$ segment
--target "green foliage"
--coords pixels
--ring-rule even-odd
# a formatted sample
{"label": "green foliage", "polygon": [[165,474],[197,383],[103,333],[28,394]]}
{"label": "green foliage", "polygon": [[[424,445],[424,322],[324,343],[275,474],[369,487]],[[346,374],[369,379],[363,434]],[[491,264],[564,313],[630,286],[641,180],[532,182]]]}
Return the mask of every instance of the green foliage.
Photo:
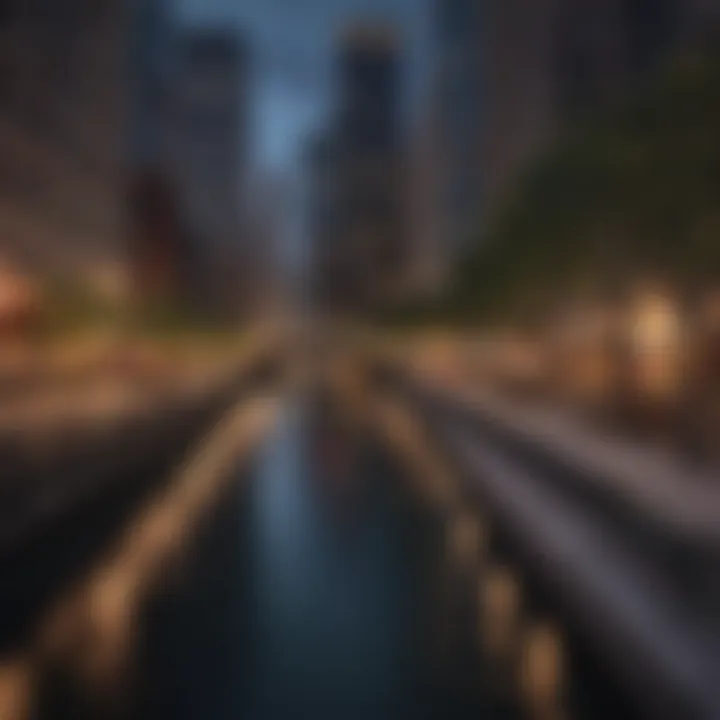
{"label": "green foliage", "polygon": [[196,341],[214,342],[237,338],[238,329],[235,324],[193,312],[187,308],[176,303],[154,303],[135,308],[129,319],[129,328],[134,335],[151,337],[155,339],[168,340],[179,340],[188,339]]}
{"label": "green foliage", "polygon": [[602,291],[644,273],[659,274],[683,285],[720,279],[720,61],[716,55],[689,57],[677,62],[662,79],[639,98],[568,134],[529,170],[494,227],[474,244],[477,249],[460,263],[453,289],[441,306],[448,317],[477,320],[494,318],[531,319],[577,293]]}
{"label": "green foliage", "polygon": [[188,340],[214,343],[232,341],[237,337],[238,329],[236,324],[197,313],[177,302],[146,302],[133,306],[122,303],[115,303],[96,293],[86,286],[77,283],[57,282],[47,286],[44,292],[42,333],[50,338],[60,338],[107,330],[121,331],[133,337],[145,337],[162,341]]}
{"label": "green foliage", "polygon": [[126,322],[126,314],[123,308],[95,292],[83,284],[58,281],[47,285],[43,293],[43,331],[50,336],[64,336],[84,333],[88,330],[118,326]]}

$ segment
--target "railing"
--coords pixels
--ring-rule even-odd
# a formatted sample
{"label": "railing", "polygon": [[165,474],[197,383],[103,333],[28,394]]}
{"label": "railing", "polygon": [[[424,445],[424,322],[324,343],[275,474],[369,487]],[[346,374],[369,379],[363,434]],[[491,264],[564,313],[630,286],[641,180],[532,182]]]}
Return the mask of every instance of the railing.
{"label": "railing", "polygon": [[720,522],[717,487],[708,483],[690,486],[666,467],[643,465],[630,453],[612,453],[599,442],[580,443],[571,433],[534,423],[496,402],[475,402],[421,383],[396,361],[373,357],[375,379],[397,392],[429,427],[466,481],[466,489],[503,543],[523,580],[540,592],[560,622],[579,634],[647,718],[720,718],[720,692],[717,687],[720,652],[717,571],[720,552]]}
{"label": "railing", "polygon": [[0,651],[21,643],[47,599],[72,583],[103,549],[113,532],[143,499],[161,487],[191,441],[206,429],[248,390],[254,389],[277,370],[278,350],[273,346],[251,354],[230,373],[204,391],[127,418],[104,433],[74,440],[74,446],[62,447],[50,458],[42,462],[27,451],[16,453],[14,462],[10,462],[12,447],[4,448],[5,461],[0,490],[0,573],[3,585],[0,628]]}

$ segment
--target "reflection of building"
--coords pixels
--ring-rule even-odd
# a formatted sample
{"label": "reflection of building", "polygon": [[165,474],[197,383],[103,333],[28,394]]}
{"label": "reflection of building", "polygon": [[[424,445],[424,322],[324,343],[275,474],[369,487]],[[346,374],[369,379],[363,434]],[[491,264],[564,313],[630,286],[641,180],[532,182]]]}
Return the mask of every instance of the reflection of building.
{"label": "reflection of building", "polygon": [[176,80],[176,108],[178,115],[178,128],[174,144],[175,167],[180,198],[185,209],[195,248],[196,290],[209,306],[223,311],[238,303],[238,274],[240,264],[240,228],[241,170],[245,164],[244,152],[246,109],[247,62],[245,48],[235,30],[215,29],[186,29],[180,39],[178,50],[179,68]]}
{"label": "reflection of building", "polygon": [[41,276],[56,276],[83,281],[106,294],[122,291],[124,270],[121,236],[122,205],[121,138],[123,30],[121,0],[46,2],[39,0],[11,0],[3,3],[0,15],[0,76],[2,80],[0,122],[0,253],[18,266]]}
{"label": "reflection of building", "polygon": [[336,166],[339,242],[342,248],[343,289],[352,301],[365,302],[391,294],[403,263],[403,229],[401,183],[401,154],[399,146],[400,118],[399,42],[393,31],[382,25],[356,25],[345,34],[340,51],[338,74],[338,113],[336,119]]}

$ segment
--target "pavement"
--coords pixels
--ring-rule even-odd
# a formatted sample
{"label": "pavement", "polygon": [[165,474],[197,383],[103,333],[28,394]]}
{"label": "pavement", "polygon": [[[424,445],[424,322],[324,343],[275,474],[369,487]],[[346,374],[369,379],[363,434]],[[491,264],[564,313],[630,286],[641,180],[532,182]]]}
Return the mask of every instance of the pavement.
{"label": "pavement", "polygon": [[720,486],[714,473],[691,466],[670,452],[638,444],[616,435],[604,433],[561,410],[518,402],[486,389],[452,387],[423,378],[427,387],[472,410],[485,419],[523,441],[539,448],[567,466],[582,469],[587,482],[621,497],[632,506],[644,512],[663,518],[685,536],[713,544],[720,542]]}
{"label": "pavement", "polygon": [[490,384],[471,380],[446,358],[428,355],[411,343],[385,341],[375,344],[376,351],[407,371],[410,377],[422,387],[442,398],[474,412],[478,417],[569,467],[583,470],[583,479],[598,491],[611,493],[636,510],[665,520],[679,533],[692,540],[720,547],[720,484],[717,469],[688,462],[667,448],[637,441],[599,427],[580,415],[548,402],[518,400],[499,391]]}
{"label": "pavement", "polygon": [[60,342],[46,347],[4,347],[0,353],[0,441],[41,443],[113,424],[173,403],[199,397],[220,386],[268,347],[271,338],[247,331],[237,339],[219,343],[205,342],[201,339],[167,342],[147,340],[121,341],[114,335],[101,335]]}

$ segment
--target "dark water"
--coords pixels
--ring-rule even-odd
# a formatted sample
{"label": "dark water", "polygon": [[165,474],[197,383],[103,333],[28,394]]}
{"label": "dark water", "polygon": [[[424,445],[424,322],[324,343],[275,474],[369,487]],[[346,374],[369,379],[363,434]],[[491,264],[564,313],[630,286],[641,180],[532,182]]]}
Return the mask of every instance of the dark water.
{"label": "dark water", "polygon": [[374,445],[329,422],[319,431],[312,417],[298,407],[289,410],[276,435],[264,450],[252,478],[238,482],[200,539],[188,567],[183,590],[158,599],[148,611],[133,716],[151,718],[249,718],[259,720],[282,720],[286,718],[352,719],[479,717],[473,693],[460,693],[446,681],[451,669],[439,663],[437,592],[441,532],[439,522],[420,510],[402,490],[397,471]]}
{"label": "dark water", "polygon": [[[310,717],[399,717],[412,701],[409,689],[414,671],[412,617],[414,610],[411,565],[387,500],[376,485],[345,490],[318,483],[319,470],[308,463],[296,424],[301,421],[296,415],[289,418],[277,446],[272,449],[253,492],[252,505],[256,636],[258,652],[257,682],[252,714],[259,717],[286,717],[291,709]],[[361,468],[348,468],[356,477],[331,476],[325,481],[350,484],[366,481]]]}
{"label": "dark water", "polygon": [[[459,577],[445,558],[445,522],[433,509],[419,503],[411,482],[379,444],[326,407],[314,403],[289,407],[276,432],[259,453],[249,473],[238,473],[198,532],[182,567],[143,610],[137,628],[137,655],[121,691],[97,696],[53,678],[43,696],[38,718],[85,720],[217,720],[366,719],[451,720],[486,718],[509,720],[519,716],[517,699],[478,656],[477,574]],[[637,717],[580,639],[568,634],[571,666],[570,701],[573,718]],[[527,572],[524,599],[528,612],[547,613],[553,600],[532,586]],[[499,534],[491,553],[512,557]]]}

